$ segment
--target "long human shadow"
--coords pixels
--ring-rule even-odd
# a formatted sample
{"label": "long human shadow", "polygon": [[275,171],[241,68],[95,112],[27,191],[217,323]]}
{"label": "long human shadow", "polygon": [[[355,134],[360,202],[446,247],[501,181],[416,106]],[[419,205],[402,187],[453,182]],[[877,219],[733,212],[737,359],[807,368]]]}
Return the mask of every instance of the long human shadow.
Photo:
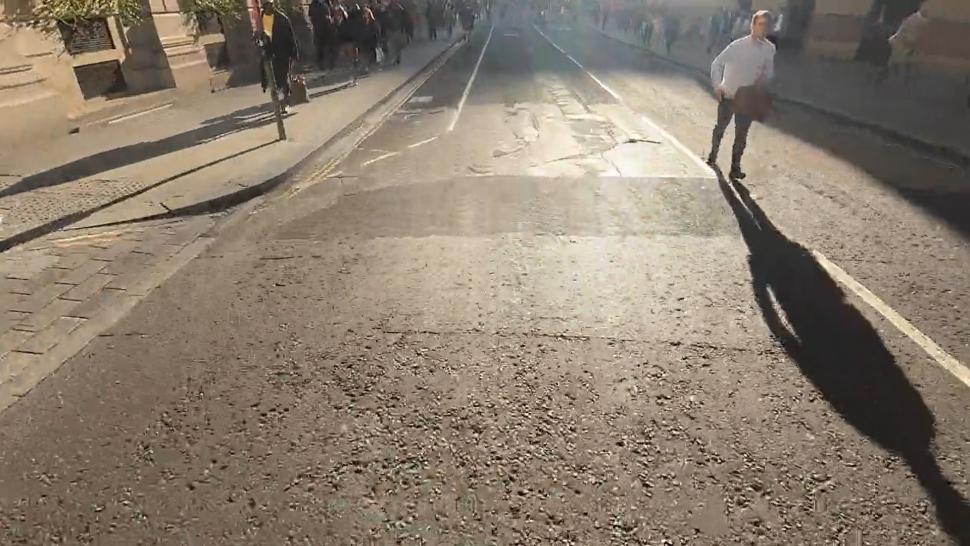
{"label": "long human shadow", "polygon": [[741,183],[727,181],[718,171],[720,187],[734,214],[750,253],[749,260],[755,299],[770,330],[793,361],[843,419],[879,445],[903,458],[935,504],[938,520],[945,531],[961,546],[970,546],[970,505],[944,476],[932,452],[932,442],[935,435],[934,417],[920,395],[897,365],[894,357],[871,324],[846,298],[845,294],[805,247],[786,238],[771,222]]}
{"label": "long human shadow", "polygon": [[101,173],[225,137],[231,134],[273,123],[272,106],[267,103],[238,110],[218,117],[206,120],[197,128],[153,141],[142,141],[97,153],[27,176],[0,191],[0,198],[6,197],[40,188],[52,187]]}

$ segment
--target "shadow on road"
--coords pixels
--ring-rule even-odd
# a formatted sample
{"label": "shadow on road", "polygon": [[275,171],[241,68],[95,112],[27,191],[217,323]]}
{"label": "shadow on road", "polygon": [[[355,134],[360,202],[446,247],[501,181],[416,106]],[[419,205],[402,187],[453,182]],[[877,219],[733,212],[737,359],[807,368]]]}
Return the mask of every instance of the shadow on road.
{"label": "shadow on road", "polygon": [[231,134],[274,123],[271,104],[263,104],[238,110],[218,117],[203,121],[200,127],[195,129],[153,141],[140,142],[93,154],[26,177],[0,191],[0,198],[7,197],[40,188],[52,187],[87,177],[216,140]]}
{"label": "shadow on road", "polygon": [[755,299],[770,330],[802,372],[841,416],[856,429],[886,449],[903,457],[936,506],[938,519],[945,531],[963,546],[970,546],[970,505],[943,475],[931,450],[932,441],[935,435],[934,418],[920,395],[904,374],[872,325],[846,298],[844,293],[804,247],[788,239],[775,227],[741,184],[728,182],[718,171],[720,187],[734,214],[750,253],[749,261]]}
{"label": "shadow on road", "polygon": [[237,158],[279,142],[278,140],[272,140],[214,159],[206,163],[171,175],[132,193],[126,194],[91,208],[76,211],[1,240],[0,241],[0,252],[5,252],[10,249],[71,225],[105,209],[142,194],[165,184],[223,162]]}

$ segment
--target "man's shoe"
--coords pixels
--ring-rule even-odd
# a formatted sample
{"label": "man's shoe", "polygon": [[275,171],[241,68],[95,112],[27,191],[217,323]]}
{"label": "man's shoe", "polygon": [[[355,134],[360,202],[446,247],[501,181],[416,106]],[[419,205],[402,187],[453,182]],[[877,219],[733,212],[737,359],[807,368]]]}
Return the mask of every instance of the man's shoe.
{"label": "man's shoe", "polygon": [[742,180],[746,178],[746,173],[744,173],[738,165],[733,165],[729,173],[729,179],[734,180]]}
{"label": "man's shoe", "polygon": [[707,164],[712,167],[716,167],[717,159],[715,155],[712,154],[707,156],[706,161]]}

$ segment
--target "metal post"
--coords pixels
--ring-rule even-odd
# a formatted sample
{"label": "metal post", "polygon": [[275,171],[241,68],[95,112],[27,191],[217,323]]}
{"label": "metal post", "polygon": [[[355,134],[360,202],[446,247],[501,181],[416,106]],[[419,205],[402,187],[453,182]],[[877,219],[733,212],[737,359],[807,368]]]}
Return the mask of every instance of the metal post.
{"label": "metal post", "polygon": [[279,140],[286,140],[287,138],[283,120],[282,109],[274,73],[272,69],[270,60],[264,49],[262,52],[262,63],[265,76],[267,78],[278,131]]}
{"label": "metal post", "polygon": [[283,126],[283,108],[280,102],[280,96],[279,91],[276,87],[276,77],[273,71],[273,66],[268,55],[266,53],[266,47],[263,41],[263,10],[259,8],[259,4],[256,4],[256,9],[255,28],[259,38],[259,52],[263,67],[263,76],[266,80],[269,86],[269,95],[273,102],[273,114],[276,118],[276,130],[279,134],[280,140],[286,140],[286,127]]}

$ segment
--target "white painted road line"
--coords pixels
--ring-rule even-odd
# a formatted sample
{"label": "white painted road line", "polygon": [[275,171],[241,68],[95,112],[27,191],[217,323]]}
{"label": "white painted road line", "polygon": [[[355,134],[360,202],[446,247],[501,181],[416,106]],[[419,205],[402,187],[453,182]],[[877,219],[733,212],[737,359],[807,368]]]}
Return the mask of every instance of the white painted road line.
{"label": "white painted road line", "polygon": [[966,386],[970,388],[970,370],[913,325],[872,292],[842,269],[818,251],[812,250],[811,253],[822,268],[883,316],[887,320],[919,346],[942,367],[948,371]]}
{"label": "white painted road line", "polygon": [[[714,171],[697,154],[652,120],[643,114],[640,114],[641,119],[692,161],[697,166],[704,172],[709,174],[709,178],[716,178]],[[551,45],[565,56],[604,90],[622,105],[633,110],[625,102],[620,95],[589,71],[576,59],[557,44],[548,36],[544,32],[534,25],[535,30]]]}
{"label": "white painted road line", "polygon": [[428,143],[435,141],[438,137],[439,136],[433,136],[433,137],[414,143],[407,146],[409,149],[413,149]]}
{"label": "white painted road line", "polygon": [[379,156],[364,162],[361,165],[361,167],[365,167],[372,164],[377,162],[400,154],[400,152],[388,152]]}
{"label": "white painted road line", "polygon": [[494,23],[490,28],[489,33],[478,58],[470,78],[467,83],[460,100],[456,111],[451,123],[446,132],[452,132],[456,125],[460,116],[474,81],[476,78],[485,53],[491,39],[494,29]]}
{"label": "white painted road line", "polygon": [[[970,370],[907,320],[862,284],[818,251],[810,251],[819,265],[833,278],[850,290],[924,350],[929,356],[966,386],[970,388]],[[641,114],[641,118],[665,138],[711,175],[716,176],[712,169],[686,146],[657,124]],[[628,107],[619,95],[586,69],[580,62],[570,55],[538,28],[534,25],[535,30],[556,49],[564,55],[621,104]]]}
{"label": "white painted road line", "polygon": [[107,122],[108,125],[119,123],[133,119],[159,111],[172,107],[174,103],[168,103],[142,111],[122,116],[112,119]]}

